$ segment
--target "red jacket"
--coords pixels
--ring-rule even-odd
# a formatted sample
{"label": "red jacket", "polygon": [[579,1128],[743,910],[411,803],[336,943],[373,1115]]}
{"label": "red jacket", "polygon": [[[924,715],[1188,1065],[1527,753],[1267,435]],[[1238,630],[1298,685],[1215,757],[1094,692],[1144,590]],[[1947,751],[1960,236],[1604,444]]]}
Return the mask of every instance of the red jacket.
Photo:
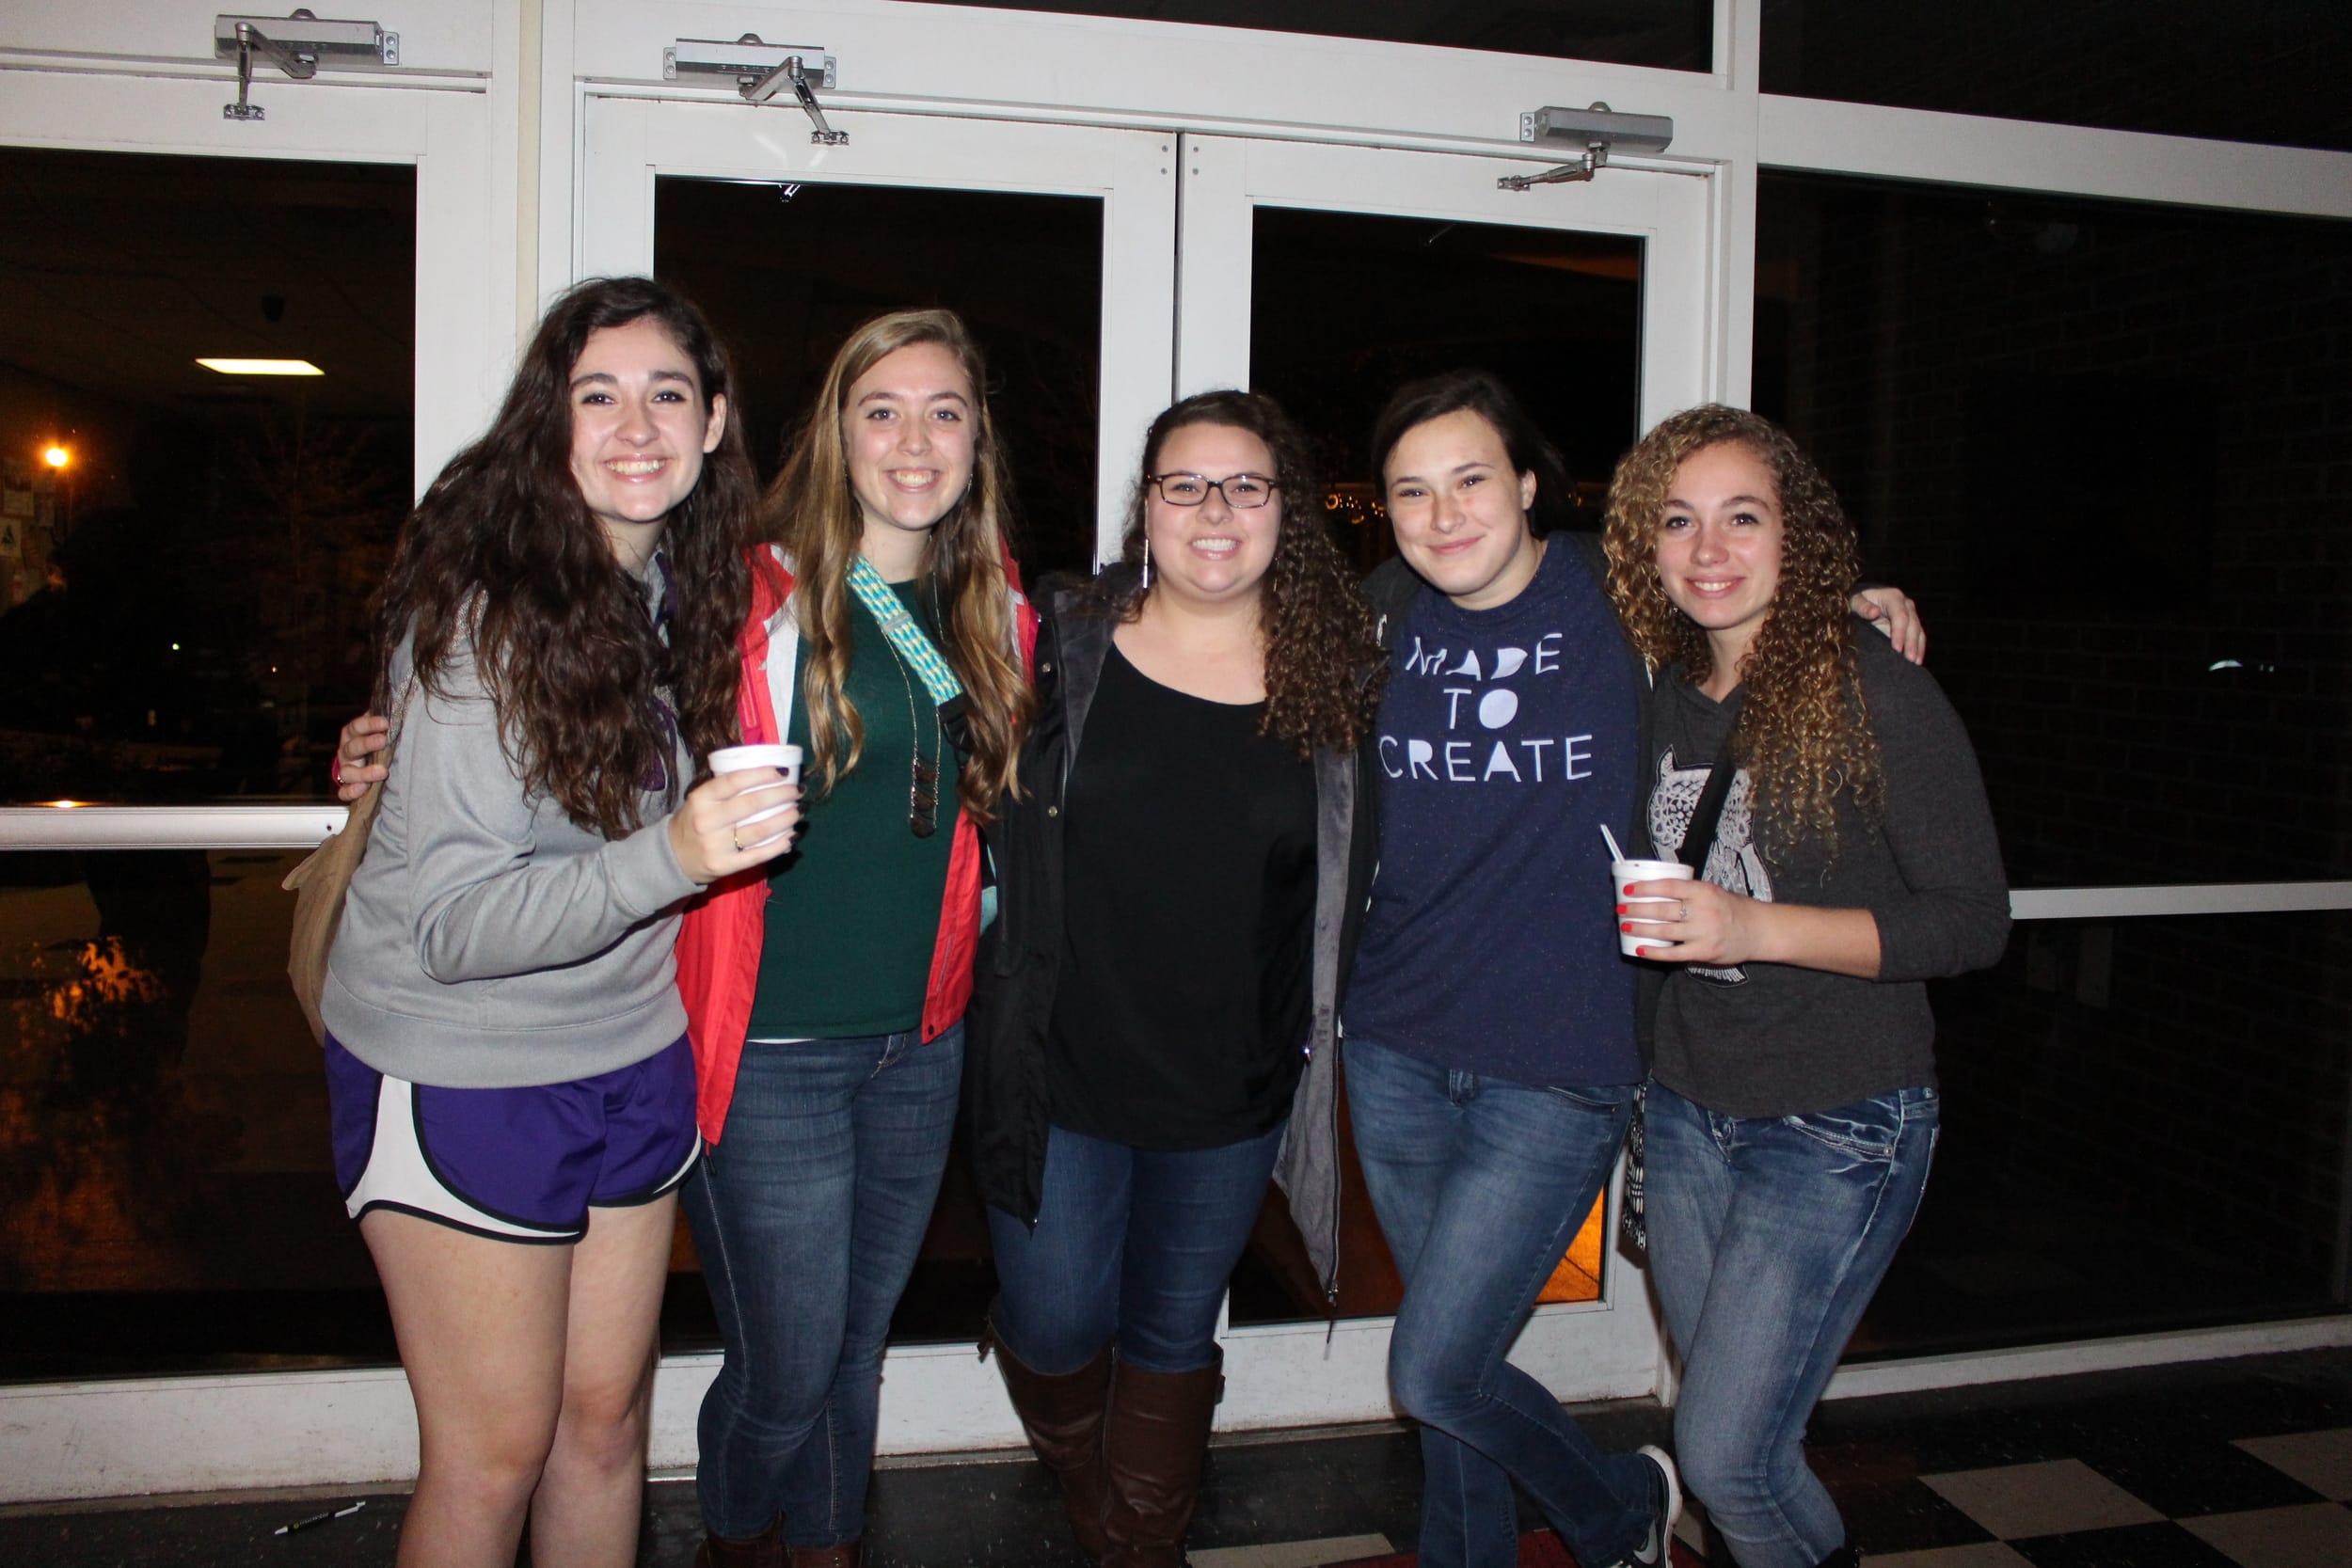
{"label": "red jacket", "polygon": [[[757,981],[769,890],[768,868],[763,865],[721,880],[687,908],[676,943],[676,971],[696,1066],[698,1124],[707,1142],[719,1143],[729,1108]],[[737,696],[740,739],[745,745],[784,741],[796,691],[795,671],[799,630],[789,602],[794,579],[780,552],[771,546],[754,552],[752,613],[738,641],[743,665]],[[981,849],[976,827],[960,808],[956,814],[939,928],[919,1026],[921,1038],[930,1040],[961,1018],[973,987],[973,959],[980,925]],[[1019,588],[1018,570],[1009,557],[1006,568],[1025,670],[1036,639],[1037,616]]]}

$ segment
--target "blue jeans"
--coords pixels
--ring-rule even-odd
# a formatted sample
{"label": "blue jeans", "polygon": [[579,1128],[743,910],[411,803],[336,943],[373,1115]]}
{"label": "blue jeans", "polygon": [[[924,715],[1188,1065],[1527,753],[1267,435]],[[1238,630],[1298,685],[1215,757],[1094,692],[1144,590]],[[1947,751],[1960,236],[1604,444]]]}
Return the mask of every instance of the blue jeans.
{"label": "blue jeans", "polygon": [[1115,1339],[1120,1360],[1142,1370],[1174,1373],[1204,1367],[1214,1356],[1216,1323],[1230,1276],[1251,1233],[1284,1132],[1279,1124],[1265,1134],[1231,1145],[1188,1151],[1150,1151],[1054,1127],[1049,1133],[1040,1212],[1035,1227],[992,1205],[987,1213],[1002,1295],[993,1322],[1008,1351],[1034,1370],[1056,1375],[1078,1370]]}
{"label": "blue jeans", "polygon": [[882,1356],[892,1313],[908,1279],[930,1219],[949,1149],[961,1081],[963,1032],[960,1023],[925,1045],[914,1033],[745,1047],[722,1141],[708,1150],[682,1197],[724,1341],[724,1361],[700,1409],[697,1488],[706,1528],[729,1538],[757,1535],[782,1512],[789,1544],[820,1547],[860,1539],[876,1434]]}
{"label": "blue jeans", "polygon": [[1424,1481],[1420,1547],[1422,1568],[1496,1568],[1519,1561],[1512,1480],[1526,1489],[1580,1562],[1605,1565],[1631,1553],[1651,1527],[1653,1467],[1639,1455],[1599,1452],[1538,1381],[1504,1360],[1537,1296],[1604,1184],[1627,1130],[1634,1085],[1540,1089],[1449,1069],[1351,1037],[1344,1057],[1356,1147],[1377,1216],[1405,1285],[1388,1364],[1392,1398],[1421,1424]]}
{"label": "blue jeans", "polygon": [[1685,1370],[1676,1414],[1677,1456],[1685,1486],[1699,1498],[1743,1568],[1811,1568],[1846,1543],[1837,1509],[1804,1459],[1805,1423],[1921,1203],[1937,1133],[1940,1106],[1932,1088],[1904,1089],[1822,1113],[1772,1118],[1723,1117],[1653,1083],[1646,1111],[1646,1202],[1652,1275]]}

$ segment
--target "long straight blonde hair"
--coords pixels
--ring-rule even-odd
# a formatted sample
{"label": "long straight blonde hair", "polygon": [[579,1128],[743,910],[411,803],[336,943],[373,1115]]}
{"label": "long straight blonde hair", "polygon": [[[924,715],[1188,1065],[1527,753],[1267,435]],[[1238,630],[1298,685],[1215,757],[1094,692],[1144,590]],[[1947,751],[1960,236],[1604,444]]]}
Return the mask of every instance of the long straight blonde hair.
{"label": "long straight blonde hair", "polygon": [[1007,529],[1010,492],[1001,451],[988,409],[984,361],[965,325],[952,310],[930,309],[885,313],[852,330],[836,353],[780,471],[762,500],[761,518],[766,536],[783,545],[794,562],[798,616],[809,650],[803,685],[813,751],[812,779],[822,792],[856,768],[863,750],[863,721],[845,689],[851,660],[851,598],[847,576],[862,546],[863,521],[851,485],[842,419],[851,387],[883,357],[912,344],[937,343],[954,356],[973,388],[974,462],[967,491],[930,532],[924,572],[938,586],[942,653],[965,689],[971,753],[959,777],[959,801],[975,821],[990,821],[998,800],[1015,787],[1018,741],[1033,705],[1016,638],[1008,569]]}

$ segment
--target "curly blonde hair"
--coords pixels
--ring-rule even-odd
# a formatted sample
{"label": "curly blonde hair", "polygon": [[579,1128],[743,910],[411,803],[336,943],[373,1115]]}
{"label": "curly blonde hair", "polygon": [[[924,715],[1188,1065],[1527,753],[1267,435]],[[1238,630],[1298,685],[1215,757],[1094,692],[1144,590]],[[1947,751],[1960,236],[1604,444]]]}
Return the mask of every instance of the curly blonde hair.
{"label": "curly blonde hair", "polygon": [[[1246,431],[1265,444],[1273,459],[1279,520],[1274,555],[1264,577],[1260,612],[1267,700],[1261,733],[1293,743],[1302,762],[1317,746],[1350,752],[1370,734],[1388,665],[1375,640],[1370,610],[1322,515],[1323,490],[1314,478],[1305,436],[1274,400],[1257,391],[1216,390],[1185,398],[1163,412],[1146,433],[1143,474],[1157,473],[1160,451],[1172,433],[1190,426],[1216,425]],[[1140,578],[1150,485],[1139,476],[1131,501],[1122,558]],[[1139,616],[1150,589],[1102,587],[1108,610],[1126,621]]]}
{"label": "curly blonde hair", "polygon": [[1752,412],[1709,404],[1671,416],[1649,432],[1619,464],[1612,483],[1604,523],[1609,594],[1635,645],[1654,669],[1679,663],[1692,683],[1705,683],[1715,672],[1706,632],[1672,603],[1656,564],[1664,503],[1682,463],[1700,451],[1727,441],[1742,445],[1772,473],[1783,517],[1779,575],[1772,605],[1737,673],[1744,694],[1733,745],[1735,760],[1751,774],[1753,819],[1767,853],[1778,858],[1807,833],[1818,835],[1836,856],[1840,795],[1849,792],[1862,811],[1875,814],[1882,762],[1857,678],[1858,645],[1848,604],[1858,568],[1857,539],[1833,488],[1783,429]]}

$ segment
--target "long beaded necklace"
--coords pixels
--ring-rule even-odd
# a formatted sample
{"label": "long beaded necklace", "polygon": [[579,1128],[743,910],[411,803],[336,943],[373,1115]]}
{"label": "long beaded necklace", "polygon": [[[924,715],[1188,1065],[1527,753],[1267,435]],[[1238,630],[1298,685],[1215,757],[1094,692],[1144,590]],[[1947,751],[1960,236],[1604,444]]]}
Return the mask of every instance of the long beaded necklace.
{"label": "long beaded necklace", "polygon": [[910,720],[910,742],[912,752],[909,818],[910,831],[918,838],[928,838],[935,832],[937,822],[937,790],[940,738],[936,706],[931,706],[931,760],[926,761],[914,687],[914,679],[894,643],[890,645],[892,656],[906,692]]}

